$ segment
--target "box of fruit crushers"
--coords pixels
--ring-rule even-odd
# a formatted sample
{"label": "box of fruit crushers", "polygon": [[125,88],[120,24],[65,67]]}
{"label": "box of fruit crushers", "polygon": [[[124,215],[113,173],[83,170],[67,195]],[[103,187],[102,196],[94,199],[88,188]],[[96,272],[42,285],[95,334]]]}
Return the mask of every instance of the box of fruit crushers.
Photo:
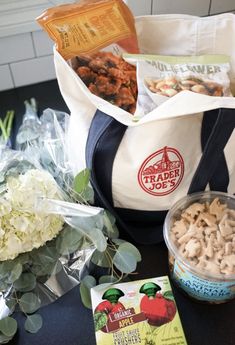
{"label": "box of fruit crushers", "polygon": [[146,345],[187,345],[185,337],[178,312],[168,277],[164,276],[162,277],[142,280],[111,285],[103,284],[91,289],[91,293],[94,321],[97,345],[133,345],[137,344]]}

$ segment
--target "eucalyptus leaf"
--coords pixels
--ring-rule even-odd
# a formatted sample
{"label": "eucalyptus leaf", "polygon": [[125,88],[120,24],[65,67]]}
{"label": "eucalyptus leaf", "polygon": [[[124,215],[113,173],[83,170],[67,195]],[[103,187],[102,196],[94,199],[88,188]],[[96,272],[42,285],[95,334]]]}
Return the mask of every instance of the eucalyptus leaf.
{"label": "eucalyptus leaf", "polygon": [[46,246],[42,247],[41,246],[41,251],[39,251],[38,255],[41,262],[46,262],[51,261],[49,262],[54,262],[58,259],[59,255],[59,254],[55,246],[50,246],[52,247]]}
{"label": "eucalyptus leaf", "polygon": [[51,275],[54,271],[60,255],[56,248],[56,246],[54,243],[54,247],[44,246],[36,250],[33,250],[30,254],[31,259],[32,261],[32,265],[31,269],[32,273],[38,276]]}
{"label": "eucalyptus leaf", "polygon": [[34,264],[31,268],[32,273],[39,277],[46,276],[54,275],[58,273],[61,269],[61,265],[59,264],[59,260],[52,262],[50,264],[50,262],[46,264],[40,263],[42,264]]}
{"label": "eucalyptus leaf", "polygon": [[138,249],[132,244],[128,242],[124,242],[120,243],[120,244],[118,248],[119,251],[130,253],[134,256],[137,262],[140,262],[141,260],[141,255]]}
{"label": "eucalyptus leaf", "polygon": [[78,174],[77,174],[74,180],[74,190],[79,194],[80,194],[87,188],[89,181],[90,177],[90,173],[89,169],[85,169]]}
{"label": "eucalyptus leaf", "polygon": [[112,275],[103,275],[105,276],[101,276],[99,280],[99,284],[103,284],[110,283],[110,284],[115,283],[118,281],[118,278]]}
{"label": "eucalyptus leaf", "polygon": [[12,269],[9,273],[8,279],[7,279],[9,283],[14,283],[20,276],[22,272],[22,264],[20,263],[16,263],[16,265],[12,267]]}
{"label": "eucalyptus leaf", "polygon": [[104,212],[100,212],[100,213],[93,217],[94,223],[95,221],[94,227],[100,229],[101,231],[104,227],[104,215],[103,217]]}
{"label": "eucalyptus leaf", "polygon": [[0,263],[0,279],[4,279],[10,277],[11,271],[13,271],[15,266],[17,265],[17,261],[13,260],[8,260],[6,261],[2,261],[4,262]]}
{"label": "eucalyptus leaf", "polygon": [[68,227],[57,237],[56,243],[56,247],[59,253],[63,255],[67,255],[72,253],[79,249],[79,246],[81,242],[82,236],[81,232],[80,232],[75,229]]}
{"label": "eucalyptus leaf", "polygon": [[90,228],[85,230],[82,228],[80,228],[80,226],[79,217],[65,217],[65,219],[66,223],[70,225],[71,227],[77,229],[75,230],[80,231],[81,234],[89,239],[100,252],[104,252],[106,249],[107,245],[107,241],[104,235],[100,229],[94,228]]}
{"label": "eucalyptus leaf", "polygon": [[39,277],[45,276],[49,276],[53,272],[55,265],[55,263],[51,263],[53,264],[41,265],[43,264],[39,265],[33,265],[31,269],[32,273]]}
{"label": "eucalyptus leaf", "polygon": [[3,291],[7,290],[10,285],[11,287],[11,284],[7,283],[6,280],[2,279],[4,280],[0,280],[0,292]]}
{"label": "eucalyptus leaf", "polygon": [[30,291],[34,289],[36,285],[36,278],[34,274],[30,273],[23,273],[18,280],[15,281],[13,285],[16,290],[21,292],[25,292]]}
{"label": "eucalyptus leaf", "polygon": [[104,211],[105,214],[108,218],[111,224],[111,226],[115,225],[116,221],[116,220],[112,213],[107,210]]}
{"label": "eucalyptus leaf", "polygon": [[97,228],[101,230],[102,230],[103,226],[104,226],[103,219],[103,212],[100,212],[100,213],[94,216],[85,217],[77,216],[72,216],[69,218],[75,218],[76,225],[77,226],[73,228],[80,228],[86,231],[91,230],[89,229]]}
{"label": "eucalyptus leaf", "polygon": [[9,342],[13,337],[14,336],[7,337],[9,336],[7,336],[2,333],[0,333],[0,344],[4,344]]}
{"label": "eucalyptus leaf", "polygon": [[27,315],[27,318],[24,325],[25,330],[31,333],[37,333],[42,326],[43,325],[43,321],[41,315],[37,314],[32,314],[34,315]]}
{"label": "eucalyptus leaf", "polygon": [[94,277],[88,275],[81,281],[80,286],[80,292],[82,301],[85,307],[90,308],[91,308],[91,298],[90,291],[92,287],[96,286],[96,281]]}
{"label": "eucalyptus leaf", "polygon": [[123,273],[130,273],[134,271],[135,271],[137,265],[137,261],[134,255],[131,253],[124,251],[118,249],[114,256],[113,261],[113,263],[116,267],[119,270]]}
{"label": "eucalyptus leaf", "polygon": [[43,264],[51,263],[56,262],[60,255],[59,254],[57,250],[55,245],[53,246],[48,246],[46,245],[38,249],[34,249],[30,254],[31,260],[32,258],[33,264],[34,262],[38,263],[39,262]]}
{"label": "eucalyptus leaf", "polygon": [[94,191],[92,187],[88,186],[87,186],[85,190],[83,191],[81,195],[82,195],[83,202],[84,200],[91,203],[95,202],[94,201]]}
{"label": "eucalyptus leaf", "polygon": [[0,320],[0,330],[5,336],[9,337],[13,337],[17,330],[17,323],[15,319],[11,317],[6,317]]}
{"label": "eucalyptus leaf", "polygon": [[15,298],[11,298],[11,299],[6,300],[6,304],[8,308],[9,308],[11,313],[13,313],[15,309],[16,303],[17,305],[17,300]]}
{"label": "eucalyptus leaf", "polygon": [[97,250],[96,249],[92,255],[91,260],[95,265],[102,267],[107,268],[108,268],[112,266],[112,259],[114,255],[114,252],[112,251],[107,247],[105,251],[104,252],[100,252]]}
{"label": "eucalyptus leaf", "polygon": [[105,230],[105,232],[109,238],[117,238],[119,236],[119,232],[118,229],[115,224],[115,219],[112,214],[107,211],[104,211],[104,217],[103,215]]}
{"label": "eucalyptus leaf", "polygon": [[30,314],[34,312],[40,308],[41,304],[41,302],[37,295],[33,293],[26,293],[20,298],[19,303],[20,308],[24,313],[28,313]]}
{"label": "eucalyptus leaf", "polygon": [[17,261],[23,265],[29,262],[29,254],[27,253],[22,253],[24,254],[20,254],[17,258]]}

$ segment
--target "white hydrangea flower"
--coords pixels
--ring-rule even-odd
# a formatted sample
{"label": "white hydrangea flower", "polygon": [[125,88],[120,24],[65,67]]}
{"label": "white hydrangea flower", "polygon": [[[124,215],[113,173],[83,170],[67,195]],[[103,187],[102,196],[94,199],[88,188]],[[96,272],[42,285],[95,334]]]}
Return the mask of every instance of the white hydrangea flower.
{"label": "white hydrangea flower", "polygon": [[0,199],[0,217],[10,213],[12,209],[11,204],[10,202],[4,199]]}
{"label": "white hydrangea flower", "polygon": [[[35,169],[31,169],[24,174],[17,177],[9,177],[7,180],[7,190],[4,196],[0,200],[0,261],[8,260],[17,257],[20,253],[32,251],[34,248],[38,248],[54,238],[61,231],[64,223],[62,217],[58,215],[51,215],[35,212],[35,206],[38,201],[38,197],[43,197],[55,199],[61,199],[61,193],[57,184],[53,178],[48,172]],[[26,208],[27,212],[21,210]],[[32,210],[31,213],[27,210]]]}
{"label": "white hydrangea flower", "polygon": [[3,237],[5,233],[5,232],[1,227],[0,230],[0,238],[4,238]]}

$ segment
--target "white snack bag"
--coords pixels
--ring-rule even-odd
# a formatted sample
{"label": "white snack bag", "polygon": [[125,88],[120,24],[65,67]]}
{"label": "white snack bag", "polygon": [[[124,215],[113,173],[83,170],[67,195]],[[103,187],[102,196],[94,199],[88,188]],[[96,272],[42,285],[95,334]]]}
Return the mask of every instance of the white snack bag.
{"label": "white snack bag", "polygon": [[232,96],[230,89],[230,80],[228,74],[230,70],[229,57],[224,55],[187,56],[168,56],[148,55],[124,54],[125,59],[129,62],[137,65],[138,100],[137,109],[135,115],[142,116],[155,108],[171,97],[175,96],[180,92],[185,90],[210,96],[219,97],[223,96],[228,97]]}

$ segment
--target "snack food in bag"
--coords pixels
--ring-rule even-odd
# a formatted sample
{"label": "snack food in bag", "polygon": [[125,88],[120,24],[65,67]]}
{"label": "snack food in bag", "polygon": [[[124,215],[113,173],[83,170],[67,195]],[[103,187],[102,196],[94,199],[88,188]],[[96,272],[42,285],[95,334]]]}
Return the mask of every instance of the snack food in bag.
{"label": "snack food in bag", "polygon": [[[228,97],[232,96],[230,89],[230,80],[228,74],[230,68],[228,56],[220,55],[190,56],[166,56],[144,55],[133,55],[125,54],[124,57],[127,61],[137,63],[137,79],[139,95],[138,99],[139,111],[145,113],[153,109],[170,98],[185,90],[209,96],[221,97],[223,96]],[[147,103],[148,109],[144,108]]]}
{"label": "snack food in bag", "polygon": [[111,53],[102,51],[86,57],[80,56],[76,56],[76,62],[73,58],[73,68],[86,85],[90,91],[94,94],[131,113],[134,113],[136,106],[137,92],[136,69],[135,67],[128,63],[122,58]]}
{"label": "snack food in bag", "polygon": [[135,29],[134,18],[130,10],[122,0],[84,0],[78,3],[58,6],[48,9],[37,19],[40,25],[47,31],[49,35],[56,43],[57,50],[70,64],[92,93],[132,113],[134,113],[137,95],[136,71],[135,67],[124,61],[120,56],[123,52],[138,53],[138,48],[137,37]]}

